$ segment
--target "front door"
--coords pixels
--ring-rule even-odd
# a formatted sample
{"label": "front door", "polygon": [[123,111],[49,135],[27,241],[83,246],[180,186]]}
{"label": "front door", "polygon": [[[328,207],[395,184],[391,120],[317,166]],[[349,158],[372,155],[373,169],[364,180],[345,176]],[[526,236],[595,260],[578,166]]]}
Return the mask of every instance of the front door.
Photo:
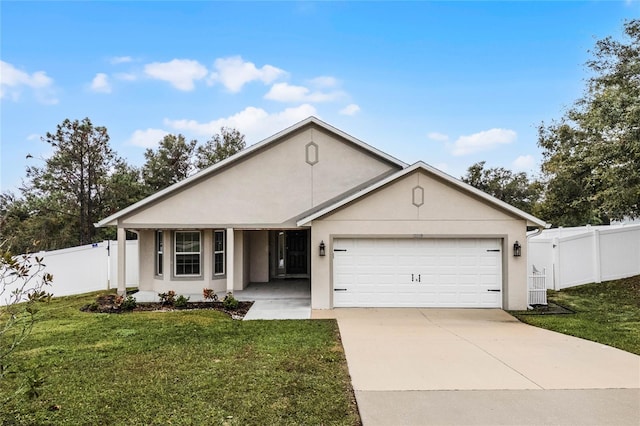
{"label": "front door", "polygon": [[286,231],[286,275],[296,275],[307,274],[307,231]]}
{"label": "front door", "polygon": [[280,231],[272,232],[271,243],[271,272],[270,276],[276,278],[301,278],[308,277],[309,269],[309,250],[308,246],[309,242],[309,230],[284,230]]}

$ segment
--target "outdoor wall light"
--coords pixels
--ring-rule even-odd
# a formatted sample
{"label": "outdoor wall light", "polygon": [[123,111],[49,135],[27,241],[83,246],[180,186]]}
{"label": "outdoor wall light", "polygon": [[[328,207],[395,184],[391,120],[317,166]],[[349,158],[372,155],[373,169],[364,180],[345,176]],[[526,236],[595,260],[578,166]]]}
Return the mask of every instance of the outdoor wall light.
{"label": "outdoor wall light", "polygon": [[516,241],[513,246],[513,255],[514,257],[518,257],[521,256],[521,246],[518,241]]}
{"label": "outdoor wall light", "polygon": [[325,245],[323,241],[324,240],[322,240],[319,246],[319,256],[325,256],[326,252],[325,251]]}

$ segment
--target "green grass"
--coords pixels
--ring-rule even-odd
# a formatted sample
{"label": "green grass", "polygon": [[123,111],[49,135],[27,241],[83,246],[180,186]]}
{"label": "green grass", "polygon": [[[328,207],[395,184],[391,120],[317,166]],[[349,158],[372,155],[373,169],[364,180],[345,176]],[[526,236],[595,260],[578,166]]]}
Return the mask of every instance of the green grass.
{"label": "green grass", "polygon": [[576,314],[562,315],[527,315],[523,313],[512,312],[518,319],[526,323],[551,330],[605,344],[636,354],[640,355],[640,276],[596,284],[589,284],[558,291],[549,291],[548,300],[573,310]]}
{"label": "green grass", "polygon": [[149,424],[302,425],[356,425],[360,423],[337,327],[335,320],[275,321],[233,321],[220,312],[210,311],[145,312],[121,314],[95,314],[79,312],[79,307],[96,299],[94,294],[54,299],[39,314],[42,318],[13,359],[23,372],[38,367],[43,373],[45,380],[41,396],[35,400],[19,397],[0,409],[0,424]]}

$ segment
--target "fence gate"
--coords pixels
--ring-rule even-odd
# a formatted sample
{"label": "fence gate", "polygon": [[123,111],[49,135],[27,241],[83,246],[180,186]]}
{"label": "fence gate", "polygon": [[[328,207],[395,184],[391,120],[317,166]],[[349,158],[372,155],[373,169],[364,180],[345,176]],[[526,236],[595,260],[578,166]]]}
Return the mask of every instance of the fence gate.
{"label": "fence gate", "polygon": [[547,305],[546,273],[546,269],[539,271],[534,265],[532,268],[532,273],[529,277],[529,286],[528,305]]}

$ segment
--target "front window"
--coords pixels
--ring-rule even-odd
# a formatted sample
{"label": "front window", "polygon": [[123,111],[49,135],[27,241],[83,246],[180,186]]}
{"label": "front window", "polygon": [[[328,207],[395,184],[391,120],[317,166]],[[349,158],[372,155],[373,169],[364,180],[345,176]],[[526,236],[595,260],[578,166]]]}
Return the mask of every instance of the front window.
{"label": "front window", "polygon": [[161,276],[163,275],[163,231],[156,231],[156,239],[155,243],[156,251],[156,275]]}
{"label": "front window", "polygon": [[214,275],[225,275],[225,231],[223,230],[214,231]]}
{"label": "front window", "polygon": [[201,235],[199,231],[177,231],[175,234],[175,276],[196,276],[200,275],[201,261]]}

